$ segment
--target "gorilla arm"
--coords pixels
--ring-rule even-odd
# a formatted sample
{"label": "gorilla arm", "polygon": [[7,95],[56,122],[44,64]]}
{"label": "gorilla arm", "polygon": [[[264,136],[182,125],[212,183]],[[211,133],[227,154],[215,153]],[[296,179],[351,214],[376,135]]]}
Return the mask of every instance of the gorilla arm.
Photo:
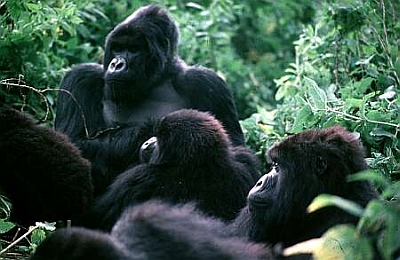
{"label": "gorilla arm", "polygon": [[153,123],[151,119],[139,125],[123,125],[117,128],[108,127],[103,118],[103,88],[104,84],[103,75],[103,68],[101,64],[88,63],[73,67],[66,75],[60,85],[61,90],[59,94],[57,104],[57,112],[55,122],[55,129],[68,135],[71,141],[77,145],[82,151],[82,155],[90,161],[92,165],[92,173],[95,190],[95,195],[101,194],[117,175],[125,170],[133,162],[139,162],[139,149],[141,144],[153,135]]}
{"label": "gorilla arm", "polygon": [[182,72],[177,75],[172,82],[179,92],[184,92],[180,95],[186,97],[189,101],[190,107],[202,111],[209,111],[222,123],[228,134],[234,146],[240,145],[244,145],[244,138],[242,130],[238,121],[238,115],[236,111],[236,107],[230,90],[225,82],[213,71],[202,67],[188,67],[187,69],[183,69]]}

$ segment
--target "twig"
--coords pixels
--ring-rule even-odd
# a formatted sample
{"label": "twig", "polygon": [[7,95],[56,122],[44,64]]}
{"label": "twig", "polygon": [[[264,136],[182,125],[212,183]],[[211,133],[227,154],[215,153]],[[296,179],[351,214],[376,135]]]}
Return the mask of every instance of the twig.
{"label": "twig", "polygon": [[50,110],[47,98],[46,97],[43,93],[45,93],[49,91],[57,91],[63,92],[69,95],[77,106],[80,112],[80,115],[83,122],[86,138],[90,138],[87,125],[86,119],[83,110],[78,101],[70,91],[63,89],[52,89],[48,88],[44,89],[37,89],[31,86],[25,84],[8,82],[11,80],[16,80],[14,79],[9,79],[7,80],[2,80],[0,81],[0,85],[4,85],[8,87],[10,86],[13,87],[20,87],[28,89],[33,91],[41,96],[44,101],[46,105],[46,112],[45,119],[46,119],[48,115]]}
{"label": "twig", "polygon": [[6,252],[12,247],[18,243],[25,238],[35,230],[39,228],[39,226],[35,226],[31,228],[26,233],[9,245],[4,249],[1,251],[0,252],[0,256]]}

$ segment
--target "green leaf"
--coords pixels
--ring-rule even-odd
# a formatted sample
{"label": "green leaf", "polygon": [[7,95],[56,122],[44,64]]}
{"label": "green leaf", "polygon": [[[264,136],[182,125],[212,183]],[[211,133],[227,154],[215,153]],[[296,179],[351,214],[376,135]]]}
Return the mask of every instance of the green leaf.
{"label": "green leaf", "polygon": [[387,187],[391,184],[390,183],[385,177],[378,173],[372,170],[368,170],[347,176],[347,181],[351,182],[356,181],[372,181],[380,185],[380,186]]}
{"label": "green leaf", "polygon": [[16,227],[14,226],[16,225],[11,222],[5,221],[4,219],[0,219],[0,234],[2,234],[8,232],[10,230],[14,227]]}
{"label": "green leaf", "polygon": [[338,225],[328,230],[322,237],[322,242],[315,250],[313,254],[314,259],[319,260],[325,259],[346,260],[353,260],[359,259],[368,260],[373,259],[373,252],[372,247],[368,239],[360,234],[353,226],[349,225]]}
{"label": "green leaf", "polygon": [[371,110],[369,111],[368,111],[366,116],[369,120],[380,121],[390,121],[390,114],[386,113],[386,114],[380,111],[375,110]]}
{"label": "green leaf", "polygon": [[309,117],[313,115],[311,108],[307,105],[302,107],[297,115],[293,124],[289,131],[291,133],[297,133],[303,130],[304,128],[304,123],[307,122]]}
{"label": "green leaf", "polygon": [[361,81],[357,82],[354,83],[354,87],[355,87],[357,92],[361,94],[364,94],[368,89],[370,87],[373,80],[373,78],[369,77],[365,77],[367,78],[363,78]]}
{"label": "green leaf", "polygon": [[193,2],[190,2],[186,4],[186,7],[189,7],[200,10],[203,10],[206,9],[202,6],[198,4]]}
{"label": "green leaf", "polygon": [[308,213],[311,213],[319,209],[330,206],[335,206],[340,208],[353,215],[358,216],[362,216],[363,212],[364,212],[363,208],[356,203],[346,199],[337,196],[326,194],[322,194],[318,196],[317,196],[308,207],[307,210]]}
{"label": "green leaf", "polygon": [[44,230],[40,229],[37,229],[33,231],[31,235],[31,242],[37,245],[41,244],[41,243],[46,237],[46,232]]}
{"label": "green leaf", "polygon": [[346,101],[345,105],[350,108],[358,108],[362,106],[364,102],[362,99],[351,98],[347,98],[349,99],[346,99]]}
{"label": "green leaf", "polygon": [[56,222],[36,222],[35,225],[39,227],[48,231],[54,231],[56,229],[55,224],[56,226]]}
{"label": "green leaf", "polygon": [[26,7],[31,11],[39,11],[41,9],[41,5],[37,4],[29,3],[25,3]]}
{"label": "green leaf", "polygon": [[358,227],[363,233],[376,233],[378,237],[377,245],[380,253],[383,259],[392,259],[392,254],[400,249],[399,236],[400,238],[400,202],[396,201],[390,202],[382,200],[372,200],[366,207],[364,216],[360,220]]}
{"label": "green leaf", "polygon": [[308,94],[310,98],[311,106],[312,104],[313,108],[320,109],[325,109],[327,106],[327,97],[325,91],[318,87],[317,83],[313,80],[307,77],[304,77],[304,78],[309,86],[308,90]]}
{"label": "green leaf", "polygon": [[393,138],[395,137],[394,134],[391,133],[383,129],[384,128],[376,127],[378,128],[374,128],[370,133],[371,136],[375,136],[380,137],[384,136],[385,137]]}

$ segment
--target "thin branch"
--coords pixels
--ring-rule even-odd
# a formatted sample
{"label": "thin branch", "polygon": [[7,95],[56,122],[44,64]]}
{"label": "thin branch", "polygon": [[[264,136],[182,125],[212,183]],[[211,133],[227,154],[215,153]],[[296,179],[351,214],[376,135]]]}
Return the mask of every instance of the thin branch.
{"label": "thin branch", "polygon": [[321,108],[316,108],[312,106],[311,102],[307,99],[306,100],[312,111],[316,112],[321,111],[325,112],[329,112],[342,116],[346,118],[352,119],[358,121],[364,121],[380,125],[385,125],[396,128],[396,136],[400,129],[400,123],[396,125],[396,124],[391,123],[387,122],[372,120],[366,117],[367,116],[359,117],[343,112],[339,111],[329,107]]}
{"label": "thin branch", "polygon": [[83,122],[86,138],[90,139],[89,133],[87,125],[87,122],[82,108],[78,101],[70,91],[63,89],[52,89],[48,88],[44,89],[37,89],[31,86],[25,84],[8,82],[11,80],[16,80],[14,79],[9,79],[5,80],[0,80],[0,85],[4,85],[8,87],[19,87],[28,89],[33,91],[41,96],[44,101],[46,105],[46,114],[45,118],[46,120],[50,110],[49,106],[49,102],[47,98],[44,94],[45,93],[51,91],[58,91],[63,92],[69,95],[77,106],[80,112],[80,115]]}
{"label": "thin branch", "polygon": [[0,256],[6,252],[15,245],[25,238],[35,230],[39,228],[39,226],[35,226],[31,228],[26,232],[26,233],[9,245],[4,249],[1,251],[0,252]]}

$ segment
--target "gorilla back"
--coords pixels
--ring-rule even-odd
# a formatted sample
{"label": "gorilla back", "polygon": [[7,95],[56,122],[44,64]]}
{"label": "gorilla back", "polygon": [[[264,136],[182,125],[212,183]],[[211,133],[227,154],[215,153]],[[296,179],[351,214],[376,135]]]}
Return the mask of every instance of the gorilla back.
{"label": "gorilla back", "polygon": [[26,226],[32,225],[37,221],[52,221],[72,219],[73,221],[80,220],[84,212],[92,203],[93,190],[90,173],[90,163],[80,155],[80,151],[72,144],[68,140],[64,134],[36,125],[31,117],[21,112],[4,105],[0,105],[0,154],[2,170],[0,172],[0,188],[12,202],[11,220]]}
{"label": "gorilla back", "polygon": [[72,68],[63,79],[60,86],[63,91],[59,94],[55,124],[56,129],[68,135],[83,151],[83,155],[92,162],[94,183],[98,195],[118,174],[139,161],[138,150],[143,142],[154,135],[151,119],[156,120],[175,110],[189,108],[211,112],[224,126],[233,144],[240,145],[244,143],[244,137],[238,121],[238,117],[232,95],[225,82],[214,72],[208,69],[186,65],[178,56],[177,51],[179,34],[177,26],[165,10],[157,6],[151,5],[139,9],[114,28],[106,38],[104,65],[90,63],[82,64]]}

